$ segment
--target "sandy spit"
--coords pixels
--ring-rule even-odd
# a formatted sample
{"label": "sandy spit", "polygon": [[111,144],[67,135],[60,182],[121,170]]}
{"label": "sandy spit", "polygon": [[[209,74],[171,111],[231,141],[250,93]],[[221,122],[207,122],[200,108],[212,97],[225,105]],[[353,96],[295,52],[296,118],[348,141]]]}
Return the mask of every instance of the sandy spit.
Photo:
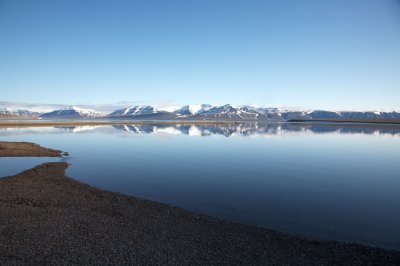
{"label": "sandy spit", "polygon": [[8,142],[0,141],[0,157],[60,157],[63,155],[62,151],[42,147],[36,144],[31,143],[27,142]]}

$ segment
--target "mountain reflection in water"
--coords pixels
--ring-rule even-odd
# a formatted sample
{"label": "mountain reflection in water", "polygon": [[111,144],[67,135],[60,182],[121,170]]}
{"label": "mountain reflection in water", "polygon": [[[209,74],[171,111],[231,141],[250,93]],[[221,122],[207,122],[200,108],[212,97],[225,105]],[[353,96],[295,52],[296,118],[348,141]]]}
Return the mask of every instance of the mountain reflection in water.
{"label": "mountain reflection in water", "polygon": [[0,128],[0,136],[4,136],[18,134],[41,132],[52,133],[61,133],[67,131],[73,133],[116,133],[115,130],[122,131],[131,134],[171,134],[175,135],[179,134],[193,136],[204,136],[221,135],[226,137],[237,136],[276,136],[294,133],[325,134],[333,133],[334,134],[354,134],[377,135],[384,135],[400,137],[400,125],[383,125],[361,124],[337,124],[311,123],[307,124],[297,123],[269,123],[271,124],[259,123],[227,124],[157,124],[154,123],[150,124],[126,124],[103,126],[104,125],[82,126],[67,126],[45,127],[17,128]]}

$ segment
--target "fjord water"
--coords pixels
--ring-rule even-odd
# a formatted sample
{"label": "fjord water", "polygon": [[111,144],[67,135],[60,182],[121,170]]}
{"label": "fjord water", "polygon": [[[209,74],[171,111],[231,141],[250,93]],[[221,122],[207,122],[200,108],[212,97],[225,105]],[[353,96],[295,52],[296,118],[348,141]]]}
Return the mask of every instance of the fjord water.
{"label": "fjord water", "polygon": [[[387,126],[381,127],[364,125],[294,124],[161,125],[128,125],[88,127],[63,127],[55,128],[45,127],[0,129],[0,141],[25,141],[34,142],[43,146],[70,152],[68,173],[70,177],[100,188],[165,203],[190,210],[244,223],[310,237],[364,243],[376,246],[400,249],[400,128]],[[6,176],[4,164],[13,169],[23,170],[32,166],[23,162],[25,158],[0,158],[0,176]]]}

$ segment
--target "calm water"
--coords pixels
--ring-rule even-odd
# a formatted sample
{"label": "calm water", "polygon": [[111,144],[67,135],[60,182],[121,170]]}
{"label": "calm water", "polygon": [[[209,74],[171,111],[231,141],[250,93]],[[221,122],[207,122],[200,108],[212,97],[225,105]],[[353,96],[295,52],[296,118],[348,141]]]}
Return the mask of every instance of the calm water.
{"label": "calm water", "polygon": [[[358,242],[400,249],[400,127],[373,127],[357,125],[338,126],[321,124],[317,125],[282,124],[262,125],[247,125],[195,126],[163,125],[79,127],[45,128],[16,128],[0,129],[0,140],[11,141],[28,141],[69,152],[71,157],[67,159],[71,165],[66,172],[69,176],[97,187],[170,204],[175,206],[240,222],[307,236]],[[29,168],[38,163],[56,159],[0,158],[0,176],[7,176]]]}

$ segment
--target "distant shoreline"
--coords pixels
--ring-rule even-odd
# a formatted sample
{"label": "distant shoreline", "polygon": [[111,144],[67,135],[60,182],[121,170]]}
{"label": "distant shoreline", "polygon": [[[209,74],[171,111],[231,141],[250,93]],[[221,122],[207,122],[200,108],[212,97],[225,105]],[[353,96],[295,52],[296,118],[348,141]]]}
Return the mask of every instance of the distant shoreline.
{"label": "distant shoreline", "polygon": [[381,124],[396,125],[400,125],[400,120],[396,119],[331,119],[327,118],[329,119],[308,119],[310,120],[304,119],[293,119],[286,121],[289,123],[337,123],[344,124],[348,123],[357,124]]}
{"label": "distant shoreline", "polygon": [[230,124],[243,124],[248,122],[222,121],[142,121],[138,120],[134,121],[120,121],[122,120],[114,121],[84,120],[59,121],[33,120],[26,121],[18,120],[14,121],[6,120],[0,120],[0,127],[31,127],[39,126],[37,127],[56,126],[85,126],[108,125],[136,125],[153,124],[174,125],[178,124],[185,125],[207,125]]}
{"label": "distant shoreline", "polygon": [[0,119],[0,127],[40,127],[63,126],[90,126],[113,125],[218,125],[241,124],[255,124],[253,123],[262,124],[312,124],[335,125],[352,125],[387,126],[400,126],[400,121],[396,120],[345,120],[329,119],[301,120],[277,121],[216,121],[208,120],[210,121],[182,120],[108,120],[21,120],[4,120]]}

